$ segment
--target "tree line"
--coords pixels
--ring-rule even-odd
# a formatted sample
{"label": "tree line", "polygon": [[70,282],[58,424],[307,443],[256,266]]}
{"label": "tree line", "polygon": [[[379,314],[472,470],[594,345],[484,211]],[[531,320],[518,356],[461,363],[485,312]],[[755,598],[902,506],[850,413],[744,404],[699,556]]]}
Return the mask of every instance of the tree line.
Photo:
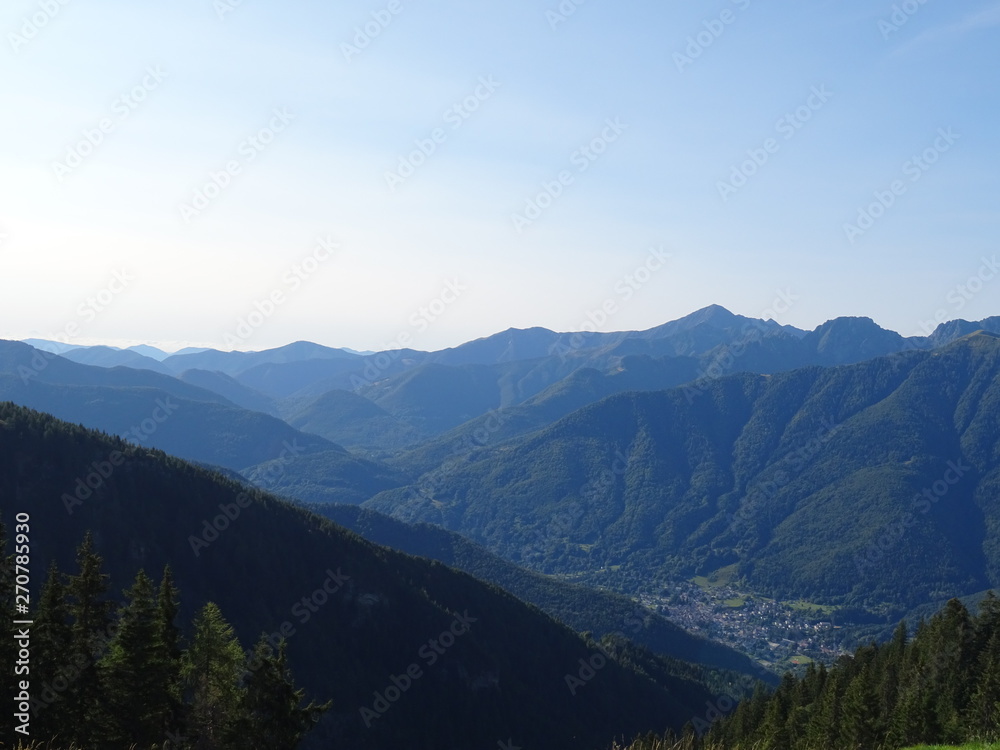
{"label": "tree line", "polygon": [[632,743],[628,750],[854,750],[872,748],[891,750],[910,746],[1000,741],[1000,600],[990,591],[974,617],[957,598],[928,620],[921,619],[912,636],[905,622],[899,623],[890,642],[866,644],[829,667],[811,664],[800,678],[788,673],[772,693],[759,686],[751,698],[740,703],[734,711],[701,734],[689,723],[680,737],[644,737]]}
{"label": "tree line", "polygon": [[[304,691],[296,688],[287,666],[284,642],[273,646],[264,635],[246,653],[217,605],[209,601],[195,614],[186,639],[177,623],[180,596],[168,566],[157,584],[141,569],[119,604],[107,599],[108,579],[89,533],[76,550],[77,573],[67,576],[52,563],[30,616],[30,737],[18,732],[11,710],[0,712],[0,737],[45,743],[53,748],[163,750],[292,750],[330,705],[304,704]],[[14,675],[17,647],[14,638],[14,568],[5,553],[5,529],[0,521],[0,654],[5,692],[16,696],[19,681],[26,677]]]}

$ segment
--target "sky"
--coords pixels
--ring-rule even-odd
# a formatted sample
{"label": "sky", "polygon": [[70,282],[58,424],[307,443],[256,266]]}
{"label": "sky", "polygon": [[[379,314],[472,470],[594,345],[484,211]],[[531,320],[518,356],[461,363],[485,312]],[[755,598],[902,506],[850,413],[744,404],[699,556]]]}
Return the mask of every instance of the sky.
{"label": "sky", "polygon": [[203,0],[143,3],[114,0],[5,0],[0,15],[0,339],[47,338],[70,343],[260,350],[300,340],[364,350],[396,348],[440,349],[512,327],[610,331],[647,329],[711,304],[807,329],[842,315],[866,316],[904,335],[922,334],[942,320],[1000,315],[1000,168],[1000,1],[723,1],[678,3],[557,0],[486,2]]}

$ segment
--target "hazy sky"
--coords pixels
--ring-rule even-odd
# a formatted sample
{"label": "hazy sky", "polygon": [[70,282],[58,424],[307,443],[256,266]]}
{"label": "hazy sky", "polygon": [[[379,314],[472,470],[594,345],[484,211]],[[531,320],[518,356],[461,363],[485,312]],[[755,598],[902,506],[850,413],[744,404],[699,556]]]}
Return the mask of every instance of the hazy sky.
{"label": "hazy sky", "polygon": [[6,0],[0,9],[0,338],[52,337],[76,343],[150,343],[262,349],[302,339],[361,349],[385,348],[407,333],[416,349],[441,348],[511,327],[645,329],[713,303],[809,329],[838,315],[862,315],[909,336],[934,317],[976,319],[1000,313],[1000,268],[994,271],[1000,215],[1000,3],[721,0],[712,2],[376,1],[173,0],[164,4],[114,0]]}

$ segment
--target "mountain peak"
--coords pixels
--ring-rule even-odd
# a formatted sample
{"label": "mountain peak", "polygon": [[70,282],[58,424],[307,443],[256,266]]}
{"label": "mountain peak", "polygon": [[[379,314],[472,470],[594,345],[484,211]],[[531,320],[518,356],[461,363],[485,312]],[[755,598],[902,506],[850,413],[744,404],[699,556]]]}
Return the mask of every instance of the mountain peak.
{"label": "mountain peak", "polygon": [[804,340],[813,345],[816,352],[823,356],[824,364],[834,365],[856,362],[893,353],[901,349],[904,340],[898,333],[884,329],[868,317],[856,317],[844,316],[827,321],[808,334]]}
{"label": "mountain peak", "polygon": [[719,304],[711,304],[688,315],[679,320],[689,321],[693,324],[706,323],[729,323],[738,316]]}

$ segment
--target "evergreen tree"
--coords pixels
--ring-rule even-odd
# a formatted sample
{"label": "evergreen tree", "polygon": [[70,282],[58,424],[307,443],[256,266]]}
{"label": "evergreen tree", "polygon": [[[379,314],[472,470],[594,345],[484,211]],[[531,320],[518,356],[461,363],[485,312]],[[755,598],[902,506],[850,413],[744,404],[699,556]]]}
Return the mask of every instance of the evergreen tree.
{"label": "evergreen tree", "polygon": [[121,608],[117,632],[100,666],[109,718],[109,742],[126,748],[133,743],[143,747],[162,743],[174,706],[170,696],[175,687],[171,680],[167,649],[163,642],[152,582],[144,571],[140,570],[132,587],[125,592],[127,603]]}
{"label": "evergreen tree", "polygon": [[944,609],[932,619],[929,631],[929,641],[927,652],[928,674],[934,698],[935,721],[938,727],[937,741],[952,743],[961,741],[963,734],[962,713],[967,705],[973,681],[969,678],[975,671],[974,657],[975,643],[975,634],[971,616],[963,604],[958,599],[952,599],[946,604]]}
{"label": "evergreen tree", "polygon": [[895,710],[890,722],[889,735],[892,745],[901,747],[924,742],[932,742],[941,734],[937,722],[930,680],[921,650],[925,637],[918,635],[908,650],[907,658],[900,684],[900,691]]}
{"label": "evergreen tree", "polygon": [[996,631],[992,636],[983,655],[981,673],[970,700],[965,717],[965,729],[969,737],[986,742],[993,742],[1000,739],[1000,631]]}
{"label": "evergreen tree", "polygon": [[977,616],[974,623],[976,634],[976,653],[981,654],[985,652],[992,637],[995,633],[1000,633],[1000,600],[993,591],[989,591],[984,599],[980,602]]}
{"label": "evergreen tree", "polygon": [[877,677],[877,697],[878,719],[877,724],[880,733],[886,733],[890,728],[900,692],[901,673],[903,669],[908,640],[908,632],[905,622],[900,622],[894,632],[892,640],[887,647],[880,652],[879,673]]}
{"label": "evergreen tree", "polygon": [[106,575],[101,572],[102,559],[94,550],[92,535],[88,533],[77,551],[78,574],[70,577],[67,592],[70,598],[69,614],[72,621],[66,660],[60,665],[71,676],[65,694],[66,733],[72,741],[84,746],[99,744],[103,739],[103,726],[105,722],[103,694],[96,662],[107,647],[112,631],[110,627],[111,605],[103,599],[108,587]]}
{"label": "evergreen tree", "polygon": [[[182,712],[180,685],[181,659],[180,631],[176,624],[176,620],[179,609],[179,593],[174,583],[171,569],[166,565],[156,596],[156,640],[167,690],[167,709],[162,730],[164,736],[171,738],[179,738]],[[169,746],[179,745],[178,740],[174,739]]]}
{"label": "evergreen tree", "polygon": [[238,732],[244,747],[250,750],[293,750],[301,739],[329,707],[330,703],[320,706],[311,701],[306,707],[301,705],[305,691],[296,689],[287,666],[285,642],[281,641],[276,654],[263,634],[248,658],[248,672],[244,683],[245,689]]}
{"label": "evergreen tree", "polygon": [[225,620],[216,604],[209,601],[195,617],[193,638],[190,646],[183,656],[181,673],[189,703],[187,734],[193,742],[194,750],[216,750],[233,747],[233,731],[239,718],[239,711],[242,699],[240,684],[244,669],[244,655],[231,627]]}
{"label": "evergreen tree", "polygon": [[46,579],[41,590],[32,630],[33,672],[36,689],[36,710],[33,725],[34,736],[49,740],[57,737],[69,722],[65,714],[66,704],[63,693],[73,676],[72,665],[68,670],[64,664],[67,646],[71,641],[71,631],[66,597],[67,593],[62,576],[53,560],[49,567]]}
{"label": "evergreen tree", "polygon": [[764,714],[760,737],[766,750],[785,750],[791,746],[791,740],[788,733],[788,719],[792,709],[796,692],[796,682],[794,676],[790,673],[785,673],[781,683],[767,703]]}
{"label": "evergreen tree", "polygon": [[870,665],[866,665],[849,683],[843,697],[841,739],[846,747],[855,748],[864,748],[873,747],[876,742],[877,730],[875,716],[876,706]]}
{"label": "evergreen tree", "polygon": [[841,671],[835,669],[827,678],[824,689],[819,699],[819,704],[812,716],[806,730],[807,748],[832,748],[838,746],[840,737],[842,680]]}

